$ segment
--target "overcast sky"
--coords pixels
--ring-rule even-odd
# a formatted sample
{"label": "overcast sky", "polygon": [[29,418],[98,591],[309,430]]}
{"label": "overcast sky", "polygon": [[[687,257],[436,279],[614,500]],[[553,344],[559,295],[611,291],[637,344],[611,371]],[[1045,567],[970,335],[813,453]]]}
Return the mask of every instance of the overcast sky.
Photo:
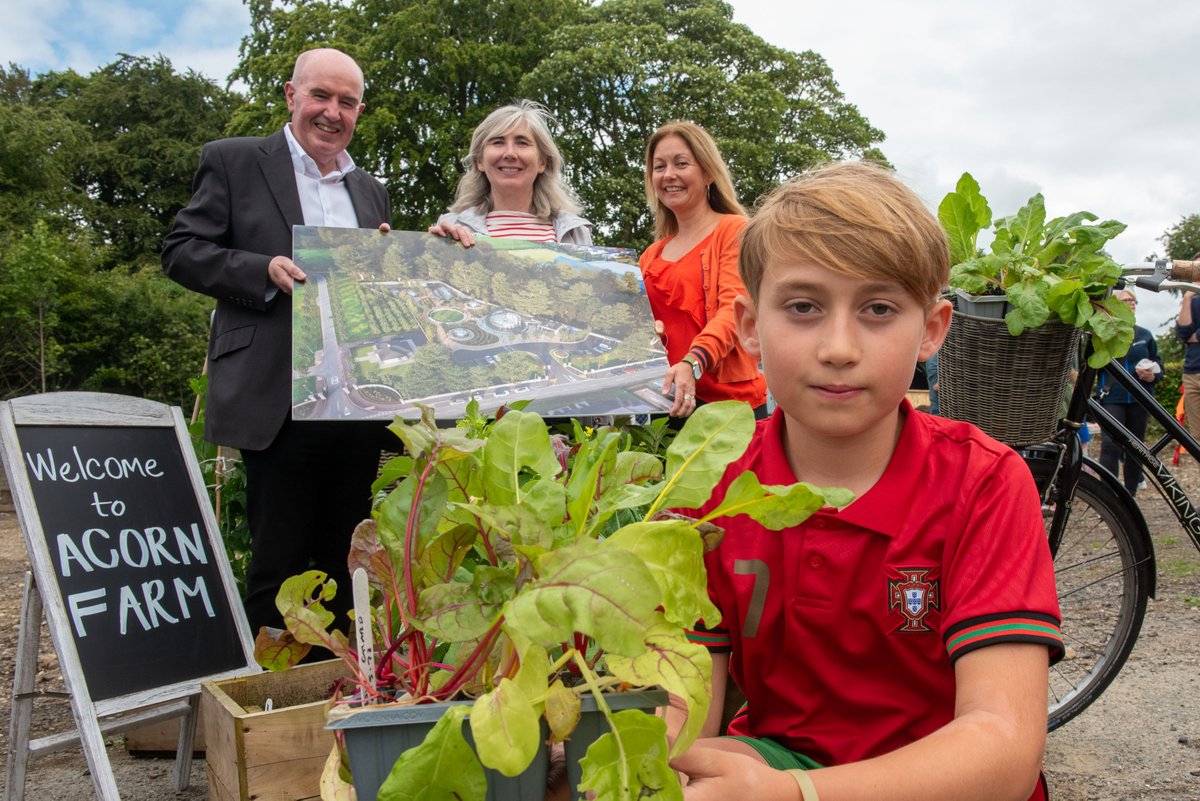
{"label": "overcast sky", "polygon": [[[1042,192],[1053,217],[1083,209],[1130,226],[1109,248],[1118,262],[1133,263],[1163,249],[1157,238],[1183,216],[1200,212],[1200,107],[1188,105],[1196,98],[1200,66],[1196,37],[1200,32],[1200,3],[1172,0],[1136,3],[1125,0],[1003,0],[985,5],[934,0],[844,0],[780,4],[777,0],[735,0],[735,18],[772,43],[795,51],[814,50],[826,59],[847,99],[887,136],[881,147],[903,177],[933,207],[965,171],[972,172],[997,215],[1011,214],[1035,192]],[[38,72],[70,68],[85,73],[114,60],[118,52],[167,55],[178,70],[191,68],[223,82],[236,62],[240,40],[248,29],[248,12],[240,0],[0,0],[0,58]],[[1174,300],[1142,295],[1138,322],[1159,331],[1174,313]]]}

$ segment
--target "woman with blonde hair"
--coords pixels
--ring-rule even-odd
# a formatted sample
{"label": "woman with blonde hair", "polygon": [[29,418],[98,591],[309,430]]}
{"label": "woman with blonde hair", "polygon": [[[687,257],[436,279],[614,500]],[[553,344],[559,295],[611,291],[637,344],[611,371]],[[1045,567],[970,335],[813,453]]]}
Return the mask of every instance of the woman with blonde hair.
{"label": "woman with blonde hair", "polygon": [[766,416],[766,384],[755,360],[744,351],[738,339],[732,301],[745,290],[738,274],[738,240],[747,217],[735,194],[730,174],[712,137],[696,123],[677,121],[662,126],[648,139],[645,155],[645,188],[647,200],[654,212],[656,241],[642,254],[639,262],[658,333],[667,351],[669,366],[662,389],[664,395],[674,394],[671,416],[687,417],[702,403],[733,398],[749,402],[760,419]]}
{"label": "woman with blonde hair", "polygon": [[455,201],[428,231],[439,235],[452,237],[468,247],[474,244],[474,236],[510,237],[534,241],[591,244],[591,223],[579,216],[580,206],[561,176],[562,157],[550,133],[550,115],[544,107],[533,101],[521,100],[494,110],[473,131],[469,153],[463,159],[465,171],[459,182]]}

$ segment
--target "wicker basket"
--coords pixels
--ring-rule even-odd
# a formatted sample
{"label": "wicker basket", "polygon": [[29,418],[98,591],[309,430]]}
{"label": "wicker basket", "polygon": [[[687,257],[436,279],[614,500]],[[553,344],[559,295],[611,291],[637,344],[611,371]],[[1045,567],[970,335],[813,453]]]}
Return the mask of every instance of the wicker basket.
{"label": "wicker basket", "polygon": [[996,439],[1016,447],[1047,441],[1056,432],[1081,332],[1076,328],[1054,320],[1013,338],[1004,321],[962,314],[956,310],[947,337],[938,354],[938,389],[939,413],[943,416],[971,422]]}

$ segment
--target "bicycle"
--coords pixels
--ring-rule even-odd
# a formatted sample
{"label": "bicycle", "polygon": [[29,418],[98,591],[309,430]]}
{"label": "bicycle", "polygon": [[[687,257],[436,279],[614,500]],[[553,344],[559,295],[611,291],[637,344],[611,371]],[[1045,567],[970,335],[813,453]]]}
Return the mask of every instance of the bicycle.
{"label": "bicycle", "polygon": [[[1129,657],[1141,628],[1148,600],[1156,594],[1156,566],[1153,542],[1145,518],[1134,498],[1117,478],[1084,453],[1078,433],[1091,417],[1099,426],[1103,436],[1120,445],[1126,455],[1138,461],[1195,545],[1200,550],[1200,515],[1158,454],[1175,441],[1200,461],[1200,443],[1116,360],[1099,369],[1088,366],[1084,352],[1066,411],[1055,436],[1049,442],[1020,449],[1042,495],[1043,511],[1055,568],[1067,656],[1049,669],[1048,730],[1054,730],[1082,712],[1111,684]],[[1125,388],[1165,430],[1163,436],[1150,447],[1135,437],[1091,396],[1101,371]],[[1146,290],[1185,289],[1200,291],[1192,282],[1200,279],[1200,262],[1162,260],[1151,266],[1126,267],[1119,289],[1131,283]]]}

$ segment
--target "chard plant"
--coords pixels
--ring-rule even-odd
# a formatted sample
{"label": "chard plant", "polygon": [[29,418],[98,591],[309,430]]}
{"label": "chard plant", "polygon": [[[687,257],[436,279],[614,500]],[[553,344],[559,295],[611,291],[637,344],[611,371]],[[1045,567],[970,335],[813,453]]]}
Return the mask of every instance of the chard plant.
{"label": "chard plant", "polygon": [[938,207],[938,218],[947,235],[951,253],[950,286],[975,295],[1004,295],[1011,307],[1004,318],[1010,333],[1015,336],[1052,318],[1090,333],[1093,350],[1088,362],[1096,368],[1127,353],[1133,339],[1134,316],[1128,307],[1110,294],[1121,274],[1121,266],[1103,251],[1104,245],[1127,228],[1115,220],[1096,222],[1097,216],[1085,210],[1047,221],[1044,197],[1038,192],[1016,214],[996,219],[989,253],[977,247],[978,234],[993,224],[992,212],[973,176],[964,172],[954,192],[948,193]]}
{"label": "chard plant", "polygon": [[[748,404],[730,401],[700,406],[661,456],[631,449],[629,434],[614,428],[575,429],[572,437],[552,436],[540,416],[516,410],[483,425],[477,419],[465,429],[439,429],[428,410],[420,422],[391,425],[406,453],[384,466],[376,488],[392,485],[352,538],[351,568],[365,567],[373,588],[374,675],[365,674],[345,636],[329,629],[334,617],[322,605],[337,589],[316,570],[289,580],[278,597],[290,635],[261,645],[260,660],[294,663],[310,645],[323,645],[348,662],[355,678],[341,699],[347,704],[414,703],[474,698],[472,705],[452,706],[422,745],[401,755],[378,798],[448,797],[484,799],[486,786],[482,764],[513,777],[530,765],[541,739],[539,718],[545,718],[553,742],[569,737],[580,716],[580,697],[590,693],[611,726],[582,759],[582,790],[607,799],[683,798],[669,759],[692,744],[710,706],[711,663],[707,650],[684,636],[700,619],[712,626],[720,619],[707,594],[703,555],[722,535],[711,519],[743,513],[774,530],[797,524],[824,505],[849,503],[848,491],[807,486],[762,486],[751,472],[736,478],[720,505],[704,516],[683,513],[704,505],[729,464],[746,450],[756,424]],[[610,711],[606,694],[642,687],[661,687],[687,703],[688,723],[668,748],[665,721],[639,710]],[[460,723],[468,717],[476,750],[468,749]],[[452,769],[439,768],[447,754],[455,754]]]}

